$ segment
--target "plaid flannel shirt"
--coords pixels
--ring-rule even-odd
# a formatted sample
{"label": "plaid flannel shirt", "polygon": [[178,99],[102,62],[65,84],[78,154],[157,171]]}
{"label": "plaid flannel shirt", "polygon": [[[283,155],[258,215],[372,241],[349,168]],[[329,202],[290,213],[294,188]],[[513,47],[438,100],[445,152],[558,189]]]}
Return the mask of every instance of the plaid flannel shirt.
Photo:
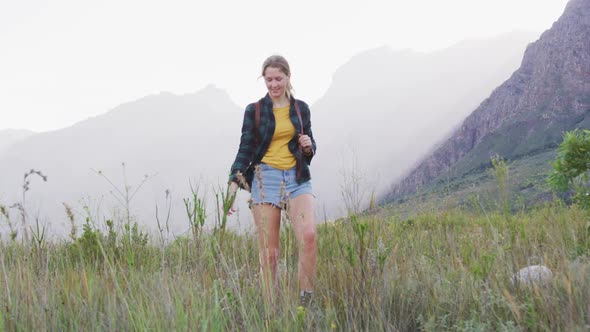
{"label": "plaid flannel shirt", "polygon": [[[237,172],[245,173],[250,164],[255,165],[259,164],[267,151],[275,131],[275,119],[273,111],[273,103],[268,93],[260,101],[260,120],[258,130],[260,140],[256,145],[255,124],[255,103],[249,104],[245,109],[240,142],[238,151],[234,162],[231,167],[229,180],[238,183]],[[316,143],[313,137],[311,126],[311,116],[309,106],[304,102],[291,97],[290,118],[295,128],[295,134],[288,144],[289,149],[296,159],[296,168],[298,176],[297,180],[300,184],[311,179],[309,167],[312,159],[316,152]],[[299,104],[303,126],[303,133],[311,138],[312,144],[312,151],[310,155],[306,155],[299,149],[298,138],[301,131],[301,125],[295,109],[295,101]],[[301,162],[302,158],[305,162]]]}

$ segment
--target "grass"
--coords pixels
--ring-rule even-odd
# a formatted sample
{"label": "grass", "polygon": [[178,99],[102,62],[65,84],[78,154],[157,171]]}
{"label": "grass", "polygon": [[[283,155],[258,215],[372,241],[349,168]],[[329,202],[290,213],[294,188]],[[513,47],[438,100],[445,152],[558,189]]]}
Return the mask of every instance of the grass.
{"label": "grass", "polygon": [[[461,208],[444,209],[418,214],[410,219],[381,215],[362,216],[318,225],[318,269],[315,303],[308,311],[297,307],[296,267],[297,260],[293,232],[288,225],[282,229],[278,303],[268,307],[263,301],[260,290],[256,238],[251,234],[236,234],[226,230],[221,247],[219,233],[201,233],[198,237],[178,238],[168,246],[160,246],[157,239],[147,238],[136,228],[111,229],[106,235],[89,227],[72,239],[40,246],[18,240],[0,244],[0,325],[7,331],[50,330],[162,330],[207,330],[291,331],[310,330],[448,331],[490,331],[585,330],[590,322],[590,243],[587,214],[575,207],[565,207],[556,203],[526,211],[515,212],[508,218],[503,213]],[[523,266],[542,263],[553,269],[554,277],[552,282],[526,287],[512,285],[511,276]]]}
{"label": "grass", "polygon": [[[501,197],[497,178],[494,174],[493,168],[488,168],[469,173],[461,177],[454,178],[441,176],[436,183],[418,193],[382,207],[380,214],[384,216],[398,214],[407,217],[411,217],[425,210],[435,211],[451,207],[464,206],[477,210],[494,210],[500,203]],[[512,212],[533,207],[553,199],[553,194],[547,182],[547,175],[552,169],[551,163],[557,156],[557,150],[550,150],[508,162],[508,171],[505,191],[509,196],[509,206]]]}

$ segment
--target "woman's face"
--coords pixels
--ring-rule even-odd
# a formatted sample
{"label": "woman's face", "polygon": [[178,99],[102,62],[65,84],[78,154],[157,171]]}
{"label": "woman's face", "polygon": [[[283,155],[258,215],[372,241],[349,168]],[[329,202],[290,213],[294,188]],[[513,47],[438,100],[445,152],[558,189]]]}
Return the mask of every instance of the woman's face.
{"label": "woman's face", "polygon": [[285,95],[286,91],[288,85],[289,77],[278,68],[271,67],[267,67],[264,72],[264,77],[266,86],[268,90],[269,94],[273,98],[279,98]]}

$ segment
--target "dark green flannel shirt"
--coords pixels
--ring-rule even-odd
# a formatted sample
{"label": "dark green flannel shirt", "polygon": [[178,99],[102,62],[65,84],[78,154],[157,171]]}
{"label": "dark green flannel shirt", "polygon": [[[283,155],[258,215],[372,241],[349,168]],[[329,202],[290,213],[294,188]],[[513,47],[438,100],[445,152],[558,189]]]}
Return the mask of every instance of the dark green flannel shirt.
{"label": "dark green flannel shirt", "polygon": [[[260,101],[260,120],[258,129],[260,141],[256,145],[256,137],[254,132],[255,126],[255,103],[249,104],[245,109],[240,143],[238,151],[234,162],[231,167],[230,174],[230,181],[238,183],[237,172],[245,173],[250,164],[255,165],[259,164],[267,151],[275,131],[275,119],[273,111],[273,103],[268,93]],[[299,184],[310,180],[311,176],[309,168],[312,159],[316,152],[316,143],[313,137],[311,126],[311,116],[309,106],[304,102],[291,97],[290,118],[295,128],[295,134],[288,144],[289,149],[296,159],[297,180]],[[298,140],[300,132],[301,125],[295,109],[295,101],[299,104],[303,126],[303,132],[311,138],[312,142],[312,153],[306,156],[299,148]]]}

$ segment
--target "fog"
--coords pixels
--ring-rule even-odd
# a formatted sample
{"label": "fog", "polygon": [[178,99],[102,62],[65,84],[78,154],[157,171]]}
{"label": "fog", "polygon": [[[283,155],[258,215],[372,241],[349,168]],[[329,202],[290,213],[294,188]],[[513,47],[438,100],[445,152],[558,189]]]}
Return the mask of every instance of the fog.
{"label": "fog", "polygon": [[[39,170],[49,177],[47,183],[33,177],[26,196],[30,222],[36,219],[48,226],[52,237],[58,238],[67,234],[70,226],[63,203],[73,208],[78,226],[88,217],[101,228],[107,219],[123,220],[126,210],[123,197],[127,182],[131,194],[143,183],[130,203],[131,213],[139,224],[155,234],[157,218],[164,223],[170,202],[170,236],[187,232],[188,224],[182,200],[191,196],[191,183],[207,200],[208,228],[215,224],[215,192],[226,186],[228,172],[238,147],[243,107],[233,102],[227,91],[211,85],[194,93],[185,94],[159,93],[122,104],[105,113],[60,130],[35,134],[0,131],[0,137],[14,137],[0,152],[0,204],[9,205],[22,200],[23,173],[31,169]],[[378,194],[414,164],[451,130],[518,67],[525,48],[537,35],[528,33],[512,33],[489,39],[464,41],[441,51],[426,53],[393,50],[387,47],[372,49],[354,56],[335,72],[326,94],[311,104],[313,129],[318,145],[318,152],[311,165],[318,221],[342,216],[351,208],[363,208],[373,192]],[[229,228],[244,230],[252,228],[251,216],[246,204],[249,195],[243,191],[238,195],[239,213],[229,219]],[[11,210],[13,223],[18,221],[16,210]]]}
{"label": "fog", "polygon": [[0,129],[21,128],[39,132],[65,128],[93,116],[100,115],[122,103],[165,91],[177,94],[190,94],[212,84],[226,90],[233,102],[242,108],[265,91],[259,78],[261,62],[272,53],[283,54],[290,62],[293,72],[293,84],[299,97],[313,104],[323,96],[331,85],[334,72],[356,55],[367,50],[386,46],[394,50],[410,49],[422,52],[441,50],[466,39],[487,38],[519,30],[539,32],[549,28],[562,12],[567,0],[486,0],[414,1],[401,0],[333,1],[300,0],[296,3],[261,0],[244,1],[128,0],[124,1],[106,0],[98,2],[70,0],[0,1]]}

